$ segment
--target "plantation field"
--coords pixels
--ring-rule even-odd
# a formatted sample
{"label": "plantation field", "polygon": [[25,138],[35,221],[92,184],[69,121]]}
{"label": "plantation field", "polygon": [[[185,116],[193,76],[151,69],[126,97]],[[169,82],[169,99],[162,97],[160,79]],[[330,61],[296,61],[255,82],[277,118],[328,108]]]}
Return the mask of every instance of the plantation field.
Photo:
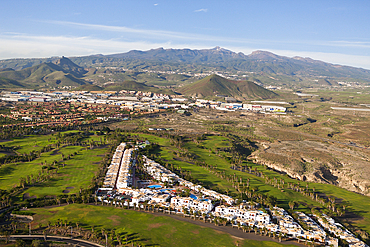
{"label": "plantation field", "polygon": [[171,218],[166,216],[160,216],[147,213],[115,208],[114,207],[94,206],[75,204],[70,205],[45,209],[43,207],[29,210],[35,214],[33,224],[36,229],[39,223],[46,225],[48,221],[55,222],[58,220],[66,220],[72,223],[77,223],[85,229],[89,229],[93,226],[95,231],[99,231],[103,228],[107,230],[112,229],[122,230],[126,235],[130,236],[130,241],[134,241],[137,243],[143,243],[147,245],[172,246],[235,246],[237,242],[241,246],[246,246],[250,247],[257,246],[267,247],[290,246],[294,245],[285,245],[273,242],[264,242],[252,240],[244,240],[234,238],[228,234],[211,229],[212,228],[203,227]]}

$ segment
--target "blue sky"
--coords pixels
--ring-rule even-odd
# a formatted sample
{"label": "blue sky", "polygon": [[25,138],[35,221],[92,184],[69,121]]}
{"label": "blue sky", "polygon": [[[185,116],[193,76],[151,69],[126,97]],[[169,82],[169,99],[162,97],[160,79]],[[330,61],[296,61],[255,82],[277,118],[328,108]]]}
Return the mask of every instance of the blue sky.
{"label": "blue sky", "polygon": [[219,46],[237,52],[248,54],[255,50],[264,50],[290,57],[296,56],[309,57],[331,63],[355,66],[370,69],[370,1],[365,0],[361,1],[292,0],[218,1],[194,1],[190,0],[178,1],[133,1],[118,0],[114,1],[49,1],[17,1],[3,0],[0,9],[0,59],[13,58],[63,56],[78,56],[83,55],[120,53],[132,50],[147,50],[160,47],[173,48],[207,49]]}

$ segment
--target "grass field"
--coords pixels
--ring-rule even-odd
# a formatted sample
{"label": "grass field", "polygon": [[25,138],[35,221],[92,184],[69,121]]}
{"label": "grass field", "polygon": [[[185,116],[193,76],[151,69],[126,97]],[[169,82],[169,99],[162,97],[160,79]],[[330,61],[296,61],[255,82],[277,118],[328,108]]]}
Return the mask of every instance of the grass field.
{"label": "grass field", "polygon": [[[57,177],[50,180],[39,185],[31,187],[24,192],[28,193],[32,196],[57,195],[63,194],[62,190],[64,190],[68,187],[73,187],[72,189],[68,189],[70,192],[70,194],[77,193],[80,188],[86,188],[90,184],[95,172],[98,168],[100,162],[106,150],[104,149],[95,149],[91,150],[82,150],[79,154],[75,156],[71,159],[64,162],[67,166],[59,168],[58,175]],[[73,149],[73,146],[67,148]]]}
{"label": "grass field", "polygon": [[123,229],[128,235],[132,235],[135,241],[144,243],[147,245],[172,246],[235,246],[237,242],[241,246],[247,246],[251,247],[258,246],[266,247],[291,246],[293,245],[284,245],[273,242],[263,242],[251,240],[243,240],[234,238],[228,234],[204,227],[181,221],[165,216],[159,216],[131,210],[118,209],[113,207],[95,206],[76,204],[71,205],[46,209],[43,208],[31,209],[31,212],[35,212],[33,224],[35,229],[39,223],[46,225],[48,221],[53,222],[59,220],[67,220],[73,223],[78,223],[82,228],[89,229],[94,225],[94,230],[107,229]]}
{"label": "grass field", "polygon": [[[25,178],[30,175],[37,176],[42,170],[42,164],[51,164],[55,161],[61,161],[63,156],[67,157],[71,154],[71,158],[63,161],[64,166],[59,165],[58,172],[54,177],[49,180],[27,188],[23,193],[29,193],[30,196],[58,195],[62,194],[66,187],[74,187],[69,189],[70,193],[74,193],[78,192],[80,188],[86,188],[91,182],[94,175],[98,168],[100,163],[106,152],[107,148],[99,148],[89,149],[79,146],[63,146],[49,152],[42,153],[40,157],[30,162],[20,162],[2,165],[0,168],[0,189],[8,190],[19,184],[21,177]],[[32,136],[1,143],[7,146],[20,147],[16,150],[20,153],[28,153],[32,151],[39,150],[43,147],[55,141],[57,137],[50,135],[44,136]],[[97,141],[96,136],[92,136],[87,139]],[[31,146],[35,143],[35,147]]]}
{"label": "grass field", "polygon": [[55,143],[56,138],[50,135],[30,135],[32,136],[28,136],[20,138],[16,138],[10,141],[0,143],[3,145],[7,147],[19,147],[19,148],[15,150],[19,153],[31,153],[29,152],[34,151],[36,152],[40,150],[49,144],[51,144]]}

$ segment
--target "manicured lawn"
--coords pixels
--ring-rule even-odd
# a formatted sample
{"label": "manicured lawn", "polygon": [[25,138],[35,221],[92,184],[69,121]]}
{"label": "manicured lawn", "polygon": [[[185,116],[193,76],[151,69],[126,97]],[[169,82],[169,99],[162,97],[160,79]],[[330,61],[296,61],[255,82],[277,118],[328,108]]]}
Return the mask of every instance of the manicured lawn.
{"label": "manicured lawn", "polygon": [[10,141],[5,142],[1,143],[1,144],[5,146],[10,147],[10,146],[15,147],[19,146],[19,148],[15,150],[19,153],[29,153],[32,151],[36,151],[36,152],[40,150],[47,145],[55,143],[56,137],[55,137],[51,135],[30,135],[32,136],[27,136],[20,138],[16,138]]}
{"label": "manicured lawn", "polygon": [[[57,195],[62,194],[66,187],[74,187],[67,189],[72,193],[78,192],[80,188],[86,188],[91,182],[94,175],[98,168],[101,161],[104,156],[107,149],[95,148],[91,150],[80,146],[62,146],[58,149],[48,152],[42,153],[40,157],[30,162],[19,162],[0,166],[0,189],[8,190],[17,185],[19,185],[21,177],[25,178],[31,175],[35,177],[42,171],[42,164],[53,164],[54,161],[62,161],[62,155],[65,157],[71,156],[71,158],[62,162],[65,166],[59,166],[58,170],[58,174],[49,180],[27,188],[24,192],[32,196]],[[48,134],[48,136],[35,136],[22,139],[18,139],[3,143],[8,146],[20,146],[21,153],[29,153],[33,148],[29,149],[29,143],[36,143],[38,149],[49,144],[48,140],[56,138]]]}
{"label": "manicured lawn", "polygon": [[39,223],[46,225],[48,221],[54,222],[58,219],[67,220],[73,223],[78,222],[83,228],[90,229],[94,225],[94,230],[107,229],[123,229],[128,234],[134,234],[135,241],[139,241],[148,244],[163,246],[235,246],[236,242],[245,246],[291,246],[289,245],[283,245],[272,242],[263,242],[251,240],[237,240],[228,234],[216,231],[212,229],[177,220],[166,216],[158,216],[146,213],[109,207],[84,205],[78,204],[70,204],[72,205],[46,209],[40,208],[30,210],[35,213],[33,224],[36,229]]}
{"label": "manicured lawn", "polygon": [[35,161],[15,164],[14,163],[10,164],[2,165],[0,168],[0,189],[7,190],[8,190],[12,188],[20,183],[20,179],[21,177],[25,178],[27,175],[34,174],[38,174],[39,171],[41,171],[41,166],[37,163],[36,159]]}
{"label": "manicured lawn", "polygon": [[313,186],[319,191],[324,192],[325,194],[334,196],[342,199],[350,204],[349,208],[358,215],[363,219],[356,219],[354,222],[358,227],[370,233],[370,198],[356,193],[351,192],[346,190],[332,185],[324,184],[310,184]]}
{"label": "manicured lawn", "polygon": [[0,171],[1,176],[0,179],[0,189],[5,189],[7,190],[11,188],[15,185],[19,185],[20,179],[21,177],[25,178],[28,175],[32,175],[36,176],[42,169],[41,162],[45,164],[50,164],[54,161],[61,160],[62,156],[62,152],[66,156],[82,149],[82,147],[68,146],[70,147],[65,147],[60,149],[53,155],[53,151],[41,154],[40,158],[38,158],[30,162],[20,162],[8,164],[1,166]]}
{"label": "manicured lawn", "polygon": [[[80,188],[86,188],[91,182],[93,177],[99,166],[99,164],[107,149],[97,149],[89,150],[82,149],[77,155],[73,156],[70,160],[64,161],[66,167],[60,167],[58,171],[58,176],[48,181],[36,186],[28,188],[25,192],[30,194],[30,196],[34,195],[38,196],[51,195],[58,195],[63,194],[63,190],[66,190],[67,187],[74,187],[67,189],[70,191],[69,194],[77,193]],[[66,151],[72,152],[75,149],[71,145]]]}
{"label": "manicured lawn", "polygon": [[[231,169],[231,164],[226,160],[222,157],[217,156],[215,153],[216,149],[220,147],[231,146],[231,144],[227,145],[229,141],[224,137],[214,136],[209,136],[206,141],[202,142],[206,145],[205,146],[210,148],[213,152],[210,153],[208,149],[202,149],[196,148],[195,144],[191,142],[188,143],[189,150],[199,156],[199,160],[205,162],[209,164],[217,165],[218,169],[225,171],[226,175],[231,175],[235,174],[237,177],[241,177],[243,182],[246,184],[248,179],[251,188],[256,187],[259,191],[269,195],[277,197],[279,204],[284,207],[288,209],[288,203],[293,198],[297,201],[305,203],[311,205],[320,206],[319,204],[304,196],[299,193],[287,189],[283,192],[279,189],[265,183],[265,179],[245,172],[242,172]],[[281,178],[288,181],[285,182],[292,182],[296,183],[297,181],[281,175],[271,170],[266,169],[265,167],[248,162],[243,163],[252,166],[252,171],[256,167],[258,171],[262,171],[264,175],[266,175],[270,178],[275,177],[279,179]],[[298,210],[310,211],[308,207],[306,207],[301,204]],[[227,153],[223,152],[218,152],[221,154],[228,155]]]}
{"label": "manicured lawn", "polygon": [[[328,196],[334,196],[350,203],[349,209],[363,218],[353,222],[360,228],[370,232],[370,212],[369,208],[370,204],[370,198],[329,184],[311,183],[299,181],[299,182],[302,187],[308,185],[310,189],[314,188],[318,191],[324,193]],[[238,171],[231,171],[236,173],[238,176],[242,176],[244,182],[244,178],[249,177],[251,186],[256,186],[261,191],[267,192],[267,194],[277,197],[281,207],[282,206],[288,209],[288,203],[291,199],[301,203],[299,204],[298,210],[310,213],[310,208],[303,205],[305,203],[309,206],[316,206],[321,207],[321,205],[314,201],[298,193],[285,188],[283,193],[278,189],[264,183],[264,179],[246,173],[242,173]],[[285,184],[290,183],[298,184],[298,181],[282,175],[261,165],[254,164],[249,162],[248,165],[252,167],[252,170],[256,169],[271,178],[275,177],[279,180],[281,179],[285,181]],[[223,139],[217,136],[210,136],[204,142],[206,147],[213,150],[226,143]],[[225,162],[218,162],[218,167],[228,170],[229,166],[224,166]],[[196,154],[200,154],[199,150]]]}

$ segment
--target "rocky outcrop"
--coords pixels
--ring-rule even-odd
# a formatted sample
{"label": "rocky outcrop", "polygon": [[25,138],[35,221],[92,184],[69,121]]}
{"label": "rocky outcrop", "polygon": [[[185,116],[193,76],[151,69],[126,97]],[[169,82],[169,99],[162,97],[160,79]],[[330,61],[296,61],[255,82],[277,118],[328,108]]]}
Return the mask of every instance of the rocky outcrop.
{"label": "rocky outcrop", "polygon": [[[289,177],[303,181],[332,184],[351,191],[365,195],[370,196],[370,177],[368,176],[370,167],[369,159],[365,153],[350,149],[336,146],[332,144],[308,141],[283,142],[274,143],[261,143],[260,149],[253,153],[250,158],[256,163],[263,165],[279,172],[287,174]],[[295,161],[295,166],[289,164],[293,161]],[[301,163],[297,163],[296,160],[301,160]]]}

